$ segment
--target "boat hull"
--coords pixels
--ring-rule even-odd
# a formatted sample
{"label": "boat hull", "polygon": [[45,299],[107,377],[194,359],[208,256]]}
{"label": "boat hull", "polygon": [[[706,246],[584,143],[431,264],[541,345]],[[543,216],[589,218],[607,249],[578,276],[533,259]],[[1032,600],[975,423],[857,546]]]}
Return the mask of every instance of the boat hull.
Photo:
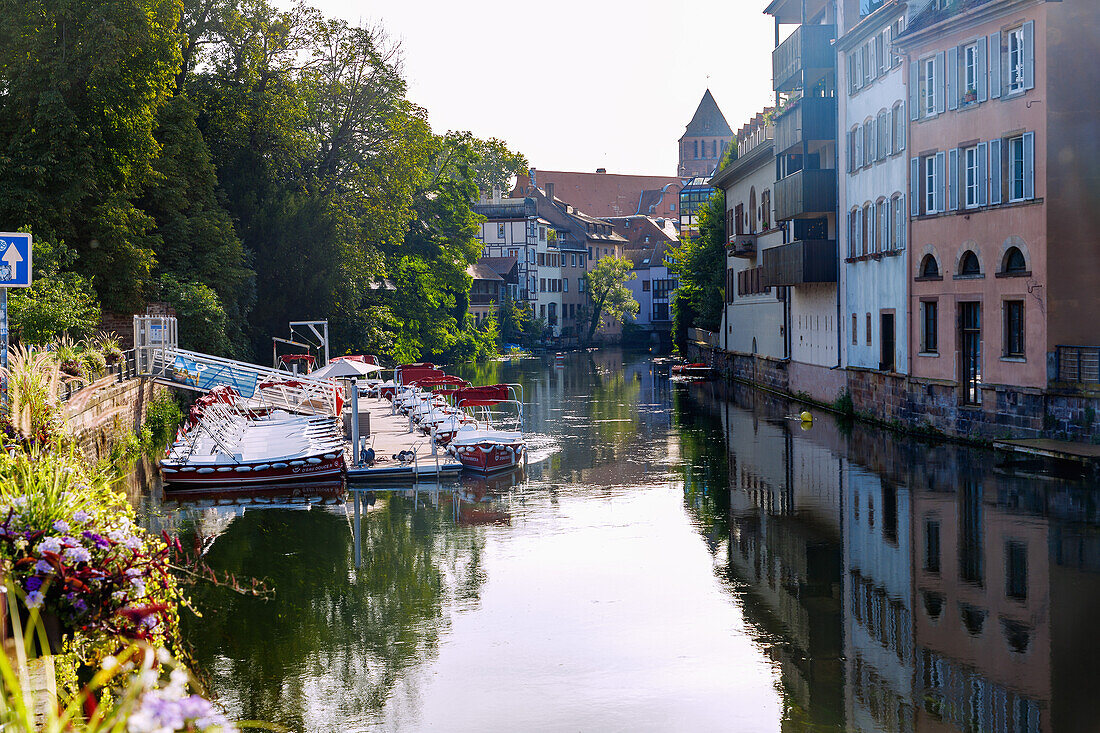
{"label": "boat hull", "polygon": [[486,474],[509,470],[522,465],[526,447],[522,444],[481,443],[473,445],[465,445],[456,447],[456,456],[462,464],[464,469],[479,473]]}
{"label": "boat hull", "polygon": [[[293,460],[280,467],[276,467],[269,464],[245,464],[239,467],[220,466],[215,468],[186,466],[172,467],[161,467],[167,490],[171,490],[173,486],[235,486],[282,482],[305,481],[313,481],[327,477],[342,475],[345,469],[344,459],[341,451],[332,458],[322,458],[316,463],[312,463],[307,460]],[[227,471],[219,471],[218,468],[232,468]],[[248,470],[237,470],[237,468],[248,468]]]}

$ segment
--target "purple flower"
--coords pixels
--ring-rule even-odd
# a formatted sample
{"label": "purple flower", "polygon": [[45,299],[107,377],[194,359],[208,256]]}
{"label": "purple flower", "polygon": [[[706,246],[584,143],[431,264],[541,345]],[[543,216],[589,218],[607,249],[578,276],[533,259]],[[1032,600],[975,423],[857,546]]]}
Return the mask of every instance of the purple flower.
{"label": "purple flower", "polygon": [[82,614],[87,611],[87,603],[75,593],[70,593],[65,596],[70,602],[77,613]]}
{"label": "purple flower", "polygon": [[79,510],[73,514],[72,518],[73,522],[81,524],[86,523],[90,519],[90,515],[83,510]]}
{"label": "purple flower", "polygon": [[77,546],[75,547],[71,547],[65,550],[64,556],[67,561],[75,563],[88,562],[91,560],[91,554],[87,549],[81,546]]}
{"label": "purple flower", "polygon": [[84,539],[90,541],[97,547],[101,549],[110,549],[110,542],[104,537],[90,531],[85,531],[83,534]]}
{"label": "purple flower", "polygon": [[31,576],[26,579],[25,586],[28,591],[36,591],[41,587],[43,582],[42,579],[36,576]]}
{"label": "purple flower", "polygon": [[26,597],[26,604],[28,608],[38,608],[44,603],[44,597],[41,592],[36,590],[30,593]]}
{"label": "purple flower", "polygon": [[49,537],[42,540],[35,549],[39,553],[52,553],[57,554],[61,552],[62,546],[61,540],[55,537]]}
{"label": "purple flower", "polygon": [[58,520],[53,523],[53,527],[57,532],[67,533],[69,530],[69,524],[63,520]]}
{"label": "purple flower", "polygon": [[43,573],[52,574],[54,570],[53,566],[49,562],[40,559],[36,562],[34,570],[39,573]]}

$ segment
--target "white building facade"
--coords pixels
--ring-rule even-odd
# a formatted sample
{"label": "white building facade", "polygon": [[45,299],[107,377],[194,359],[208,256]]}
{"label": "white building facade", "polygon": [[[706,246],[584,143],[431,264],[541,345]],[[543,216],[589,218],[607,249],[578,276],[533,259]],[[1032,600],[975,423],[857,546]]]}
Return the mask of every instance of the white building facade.
{"label": "white building facade", "polygon": [[763,251],[784,244],[783,230],[775,220],[772,202],[772,189],[775,177],[775,164],[773,131],[761,115],[737,132],[738,157],[712,179],[712,185],[724,191],[726,212],[726,289],[720,343],[724,350],[779,359],[789,358],[786,342],[786,288],[766,286],[763,277]]}
{"label": "white building facade", "polygon": [[838,197],[844,223],[839,230],[841,261],[840,274],[843,362],[846,367],[908,374],[908,280],[906,251],[908,234],[907,183],[907,124],[905,69],[901,57],[892,51],[892,40],[904,29],[907,3],[894,0],[863,16],[866,5],[858,0],[845,0],[845,12],[840,13],[838,35],[838,116],[844,142],[839,151]]}

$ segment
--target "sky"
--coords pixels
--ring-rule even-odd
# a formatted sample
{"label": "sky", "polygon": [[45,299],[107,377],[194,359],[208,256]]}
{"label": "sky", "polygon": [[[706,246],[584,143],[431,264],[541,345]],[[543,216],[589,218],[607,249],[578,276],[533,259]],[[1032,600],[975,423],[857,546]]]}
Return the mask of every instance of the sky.
{"label": "sky", "polygon": [[392,39],[401,43],[409,99],[426,108],[434,131],[469,130],[479,137],[498,137],[526,155],[532,167],[548,170],[594,171],[601,166],[611,173],[676,175],[676,144],[708,86],[735,132],[772,99],[770,61],[774,40],[774,22],[762,12],[768,0],[683,0],[679,3],[648,0],[564,0],[504,3],[490,0],[312,0],[326,14],[356,23],[381,24]]}

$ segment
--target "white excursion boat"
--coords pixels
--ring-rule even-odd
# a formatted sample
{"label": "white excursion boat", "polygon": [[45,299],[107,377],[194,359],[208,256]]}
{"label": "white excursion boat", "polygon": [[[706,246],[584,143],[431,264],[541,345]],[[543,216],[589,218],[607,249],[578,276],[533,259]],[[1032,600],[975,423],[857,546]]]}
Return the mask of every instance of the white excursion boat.
{"label": "white excursion boat", "polygon": [[224,403],[217,402],[204,406],[198,414],[193,414],[190,426],[180,434],[160,463],[165,482],[170,485],[209,486],[243,485],[302,480],[316,480],[342,474],[345,468],[343,436],[337,418],[297,415],[277,410],[261,417],[240,414]]}
{"label": "white excursion boat", "polygon": [[[499,384],[457,390],[453,395],[456,407],[474,412],[480,411],[482,417],[477,426],[465,425],[453,426],[447,448],[468,470],[486,474],[512,469],[524,464],[526,460],[527,449],[522,430],[522,386],[518,384]],[[506,404],[516,405],[519,430],[509,431],[494,428],[489,408]]]}

